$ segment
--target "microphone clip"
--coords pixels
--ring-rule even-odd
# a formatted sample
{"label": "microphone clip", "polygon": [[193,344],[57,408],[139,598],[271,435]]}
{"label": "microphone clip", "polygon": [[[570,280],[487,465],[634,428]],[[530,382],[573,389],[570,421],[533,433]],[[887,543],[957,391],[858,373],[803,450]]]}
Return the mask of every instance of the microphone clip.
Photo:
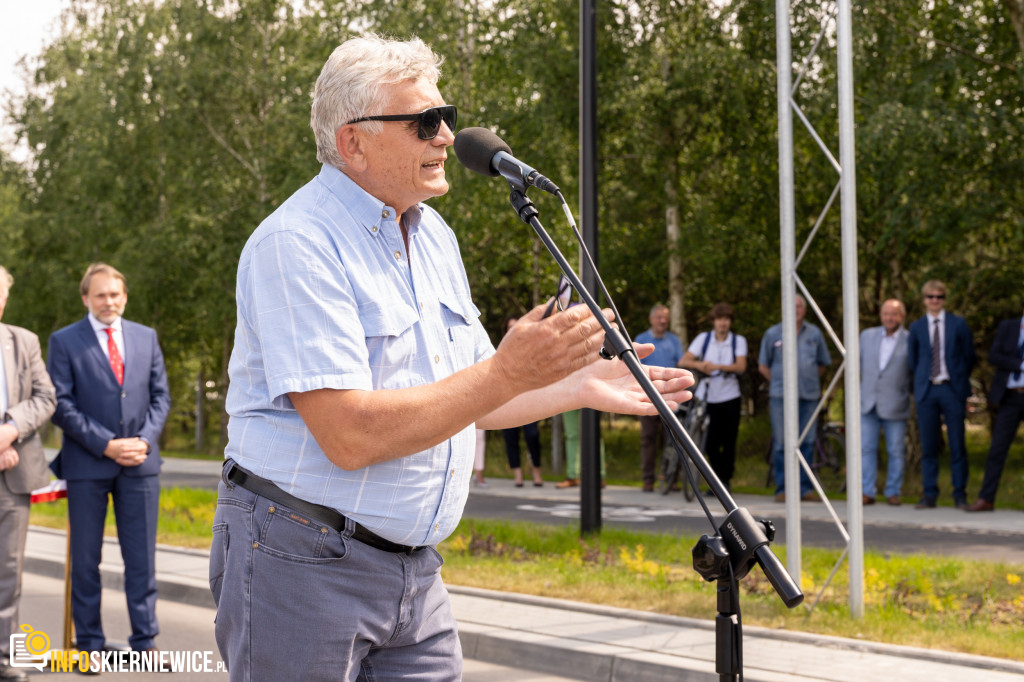
{"label": "microphone clip", "polygon": [[508,180],[510,191],[510,201],[514,209],[525,224],[531,224],[531,220],[540,214],[533,203],[525,194],[525,187],[521,188],[511,180]]}

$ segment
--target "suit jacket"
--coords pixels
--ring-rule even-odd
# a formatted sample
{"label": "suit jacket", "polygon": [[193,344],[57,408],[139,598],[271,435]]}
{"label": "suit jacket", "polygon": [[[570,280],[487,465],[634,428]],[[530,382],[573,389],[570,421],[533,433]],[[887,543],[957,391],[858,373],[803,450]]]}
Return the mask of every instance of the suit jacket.
{"label": "suit jacket", "polygon": [[988,397],[989,403],[1000,404],[1005,393],[1008,380],[1011,373],[1020,369],[1021,360],[1017,352],[1020,326],[1022,321],[1022,317],[1016,317],[1001,322],[989,352],[989,362],[994,366],[995,372]]}
{"label": "suit jacket", "polygon": [[[971,395],[970,377],[975,361],[975,353],[972,335],[964,319],[945,311],[944,356],[954,394],[965,401]],[[913,387],[915,399],[919,402],[924,399],[930,386],[931,345],[927,314],[912,323],[909,330],[908,357],[914,376]]]}
{"label": "suit jacket", "polygon": [[[57,404],[53,422],[63,430],[62,448],[53,468],[57,475],[68,480],[111,479],[122,473],[131,476],[157,475],[161,464],[158,441],[170,408],[168,385],[162,354],[155,331],[151,328],[122,319],[122,330],[124,341],[124,384],[119,385],[87,316],[83,320],[57,331],[50,336],[47,367],[56,389]],[[122,467],[103,453],[110,439],[138,436],[148,441],[150,448],[147,459],[138,467]]]}
{"label": "suit jacket", "polygon": [[880,344],[886,333],[884,327],[880,326],[864,330],[860,335],[861,405],[861,413],[866,414],[875,408],[879,417],[886,420],[907,420],[910,416],[911,373],[908,357],[908,341],[909,333],[902,327],[896,331],[896,345],[892,355],[884,368],[879,371],[879,356]]}
{"label": "suit jacket", "polygon": [[19,327],[0,324],[0,350],[2,354],[8,394],[8,408],[0,422],[12,420],[18,429],[19,435],[13,446],[19,454],[19,464],[13,468],[0,473],[12,492],[26,494],[47,484],[49,477],[43,447],[37,429],[53,414],[55,406],[55,391],[42,360],[38,338],[34,333]]}

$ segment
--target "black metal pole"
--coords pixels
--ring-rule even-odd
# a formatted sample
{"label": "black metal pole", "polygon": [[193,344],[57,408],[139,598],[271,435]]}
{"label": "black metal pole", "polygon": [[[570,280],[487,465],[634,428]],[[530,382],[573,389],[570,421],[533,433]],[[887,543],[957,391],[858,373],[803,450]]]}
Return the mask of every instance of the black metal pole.
{"label": "black metal pole", "polygon": [[[581,234],[596,266],[598,261],[597,178],[596,65],[596,17],[595,0],[580,0],[580,101],[579,118],[580,152],[580,208]],[[580,493],[581,501],[580,535],[599,534],[601,527],[600,421],[598,412],[585,408],[581,413],[580,435],[581,479]],[[588,291],[597,291],[597,274],[585,261],[581,266],[581,280]]]}

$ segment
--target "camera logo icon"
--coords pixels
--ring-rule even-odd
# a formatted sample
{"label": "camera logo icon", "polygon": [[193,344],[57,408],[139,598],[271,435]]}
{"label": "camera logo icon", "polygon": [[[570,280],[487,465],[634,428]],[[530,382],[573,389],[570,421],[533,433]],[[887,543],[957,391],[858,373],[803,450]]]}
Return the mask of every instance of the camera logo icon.
{"label": "camera logo icon", "polygon": [[50,638],[46,633],[39,630],[34,630],[30,625],[24,624],[20,626],[21,632],[10,635],[10,650],[9,665],[16,668],[35,668],[41,672],[46,664],[46,655],[50,648]]}

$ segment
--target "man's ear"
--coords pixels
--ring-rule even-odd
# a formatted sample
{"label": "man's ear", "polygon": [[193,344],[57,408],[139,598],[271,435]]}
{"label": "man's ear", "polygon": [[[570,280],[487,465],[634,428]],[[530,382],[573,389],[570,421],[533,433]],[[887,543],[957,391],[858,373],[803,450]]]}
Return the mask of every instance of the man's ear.
{"label": "man's ear", "polygon": [[364,138],[361,131],[353,124],[347,124],[340,127],[336,132],[336,148],[340,156],[347,166],[355,171],[363,171],[366,167],[366,159],[364,149]]}

